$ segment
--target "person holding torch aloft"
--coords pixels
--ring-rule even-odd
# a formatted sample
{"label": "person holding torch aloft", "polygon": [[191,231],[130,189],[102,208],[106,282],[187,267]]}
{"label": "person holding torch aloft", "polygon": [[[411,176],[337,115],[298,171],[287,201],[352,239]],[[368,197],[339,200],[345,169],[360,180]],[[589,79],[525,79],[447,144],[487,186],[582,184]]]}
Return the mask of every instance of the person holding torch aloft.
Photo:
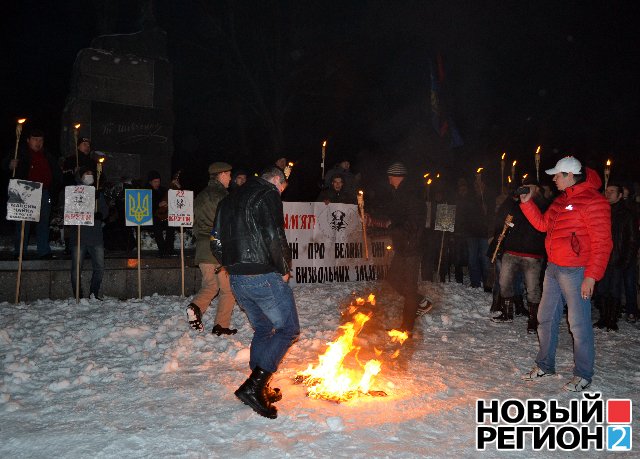
{"label": "person holding torch aloft", "polygon": [[574,358],[573,378],[563,387],[567,390],[577,392],[583,391],[590,386],[594,372],[595,349],[591,315],[591,298],[594,292],[595,283],[603,277],[612,248],[611,223],[611,212],[609,202],[598,192],[602,182],[595,170],[585,167],[574,157],[568,156],[558,161],[555,167],[545,171],[550,175],[561,193],[543,214],[532,200],[532,192],[520,195],[521,202],[520,207],[527,218],[538,231],[546,232],[545,244],[548,260],[544,278],[542,296],[538,313],[538,327],[539,349],[535,362],[536,366],[521,378],[531,381],[555,374],[555,361],[560,322],[565,302],[568,310],[567,316],[573,340]]}

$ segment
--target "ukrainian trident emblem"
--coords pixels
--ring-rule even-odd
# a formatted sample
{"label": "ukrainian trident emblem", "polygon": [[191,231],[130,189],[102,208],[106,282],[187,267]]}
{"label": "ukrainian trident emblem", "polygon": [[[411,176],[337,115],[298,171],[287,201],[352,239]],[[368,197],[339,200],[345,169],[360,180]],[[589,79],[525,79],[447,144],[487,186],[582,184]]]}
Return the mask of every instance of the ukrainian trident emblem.
{"label": "ukrainian trident emblem", "polygon": [[125,207],[126,225],[128,226],[153,225],[152,214],[152,197],[151,190],[145,189],[129,189],[125,191]]}

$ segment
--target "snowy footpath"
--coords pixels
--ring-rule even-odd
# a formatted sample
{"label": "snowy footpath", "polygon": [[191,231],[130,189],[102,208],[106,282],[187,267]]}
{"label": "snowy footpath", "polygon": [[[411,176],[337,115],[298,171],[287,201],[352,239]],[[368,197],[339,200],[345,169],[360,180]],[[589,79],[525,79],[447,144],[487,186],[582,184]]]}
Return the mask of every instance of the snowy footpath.
{"label": "snowy footpath", "polygon": [[[526,319],[519,317],[511,324],[495,324],[489,321],[490,294],[457,284],[422,283],[420,289],[438,303],[431,313],[418,320],[416,336],[401,347],[398,358],[389,357],[399,346],[390,342],[383,329],[399,325],[401,301],[392,292],[370,283],[294,286],[302,330],[301,337],[286,356],[272,384],[284,392],[276,421],[262,418],[236,399],[233,393],[248,375],[249,346],[252,332],[243,313],[236,308],[231,325],[240,331],[230,338],[210,334],[216,302],[204,317],[206,332],[199,334],[188,329],[184,308],[189,300],[177,297],[153,296],[141,300],[91,300],[42,301],[26,304],[0,303],[0,458],[114,457],[121,458],[154,457],[348,458],[491,457],[560,457],[568,454],[555,451],[499,453],[493,445],[483,452],[476,451],[475,403],[477,399],[558,399],[562,405],[582,396],[562,391],[562,386],[572,375],[572,349],[566,323],[562,323],[557,358],[557,375],[536,383],[522,383],[519,375],[531,368],[537,347],[537,336],[526,334]],[[386,392],[386,397],[365,396],[342,403],[308,398],[304,386],[294,384],[293,377],[326,350],[326,344],[337,337],[348,306],[358,297],[374,292],[378,303],[367,311],[374,314],[356,340],[363,358],[377,349],[382,351],[382,370],[371,388]],[[633,452],[620,456],[632,457],[640,449],[638,405],[640,401],[640,332],[622,319],[619,333],[596,331],[596,373],[591,390],[602,393],[602,398],[633,399]],[[603,457],[607,452],[570,452],[581,457]]]}

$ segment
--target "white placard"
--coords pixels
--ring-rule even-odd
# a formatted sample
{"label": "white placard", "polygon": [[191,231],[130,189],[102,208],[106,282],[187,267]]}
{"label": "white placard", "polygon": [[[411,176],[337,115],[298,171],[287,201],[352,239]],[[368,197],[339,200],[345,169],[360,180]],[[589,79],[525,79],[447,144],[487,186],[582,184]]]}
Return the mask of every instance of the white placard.
{"label": "white placard", "polygon": [[456,205],[438,204],[436,209],[436,213],[435,230],[439,231],[443,231],[454,232],[455,225],[456,209]]}
{"label": "white placard", "polygon": [[193,191],[187,190],[177,190],[169,189],[168,192],[168,219],[167,217],[168,226],[181,227],[193,227]]}
{"label": "white placard", "polygon": [[26,221],[38,222],[40,219],[40,215],[42,195],[42,183],[18,179],[9,179],[7,210],[7,220]]}
{"label": "white placard", "polygon": [[64,225],[79,225],[94,226],[95,200],[95,187],[83,185],[65,186],[64,217]]}

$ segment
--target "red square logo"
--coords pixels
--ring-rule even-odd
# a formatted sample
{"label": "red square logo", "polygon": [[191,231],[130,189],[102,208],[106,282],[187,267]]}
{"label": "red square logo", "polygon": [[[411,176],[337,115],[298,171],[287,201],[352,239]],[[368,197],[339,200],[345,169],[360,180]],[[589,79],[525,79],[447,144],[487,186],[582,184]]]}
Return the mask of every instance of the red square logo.
{"label": "red square logo", "polygon": [[631,419],[632,405],[631,400],[617,399],[608,399],[607,402],[607,422],[610,423],[631,424]]}

